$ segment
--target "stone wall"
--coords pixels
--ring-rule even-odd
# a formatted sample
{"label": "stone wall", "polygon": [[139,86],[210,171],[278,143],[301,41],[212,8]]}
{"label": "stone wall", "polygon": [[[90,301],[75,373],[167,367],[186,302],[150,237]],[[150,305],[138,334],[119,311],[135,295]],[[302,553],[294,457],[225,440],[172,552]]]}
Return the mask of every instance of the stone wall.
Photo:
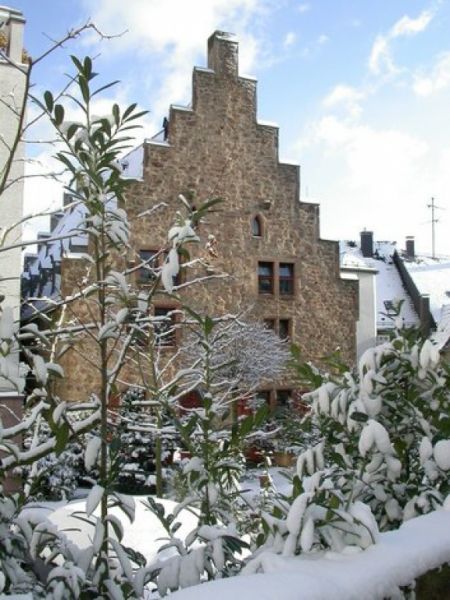
{"label": "stone wall", "polygon": [[[192,286],[179,293],[181,300],[200,312],[206,312],[212,316],[249,310],[249,319],[291,319],[291,338],[299,345],[305,358],[317,362],[325,354],[339,347],[347,362],[355,359],[355,326],[357,319],[357,282],[340,280],[338,243],[319,239],[319,206],[299,202],[299,167],[280,163],[278,159],[278,128],[257,123],[256,114],[256,80],[238,77],[237,43],[216,32],[208,41],[208,69],[194,69],[192,109],[171,106],[167,143],[145,143],[143,181],[134,183],[127,194],[126,208],[131,226],[133,251],[128,258],[131,262],[140,249],[158,249],[167,244],[167,231],[173,222],[176,211],[182,208],[178,198],[179,193],[193,194],[192,204],[197,206],[209,198],[219,197],[222,201],[198,228],[201,242],[197,247],[190,246],[191,255],[207,258],[208,266],[186,271],[186,279],[212,274],[230,274],[226,279],[217,278],[204,284]],[[295,287],[293,296],[280,296],[276,286],[273,295],[258,294],[258,261],[274,262],[275,269],[281,261],[294,264]],[[209,234],[217,241],[217,258],[210,257],[205,249]],[[251,227],[252,219],[258,215],[262,225],[262,237],[253,237]],[[137,216],[162,201],[168,205],[149,215]],[[167,298],[161,293],[156,303],[167,306]],[[286,389],[295,385],[287,380],[281,383]]]}

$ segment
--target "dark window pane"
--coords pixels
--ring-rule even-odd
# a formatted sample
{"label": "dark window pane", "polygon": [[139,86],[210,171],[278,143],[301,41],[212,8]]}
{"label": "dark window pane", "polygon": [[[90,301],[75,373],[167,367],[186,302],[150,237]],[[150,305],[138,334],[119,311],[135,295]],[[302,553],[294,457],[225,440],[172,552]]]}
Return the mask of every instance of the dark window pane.
{"label": "dark window pane", "polygon": [[252,221],[252,235],[255,237],[261,237],[262,233],[262,231],[261,222],[259,217],[254,217]]}
{"label": "dark window pane", "polygon": [[287,406],[291,397],[291,390],[277,390],[276,395],[277,401],[277,405],[280,406]]}
{"label": "dark window pane", "polygon": [[290,333],[290,320],[288,319],[280,319],[279,322],[279,329],[278,334],[279,332],[279,337],[284,340],[285,339],[289,337]]}
{"label": "dark window pane", "polygon": [[273,263],[267,262],[259,262],[258,265],[258,285],[259,293],[264,294],[273,294]]}
{"label": "dark window pane", "polygon": [[170,314],[173,309],[164,307],[155,307],[154,314],[156,318],[153,324],[156,341],[156,344],[160,346],[175,346],[175,331],[174,327],[175,325],[173,315]]}
{"label": "dark window pane", "polygon": [[157,254],[157,250],[140,250],[139,254],[140,256],[140,262],[144,264],[140,268],[138,272],[138,279],[140,283],[152,283],[154,280],[156,275],[155,270],[157,266],[155,257]]}
{"label": "dark window pane", "polygon": [[294,292],[294,265],[291,263],[280,263],[279,268],[279,291],[281,295],[292,295]]}
{"label": "dark window pane", "polygon": [[266,329],[274,330],[275,328],[275,320],[273,319],[264,319],[264,325]]}

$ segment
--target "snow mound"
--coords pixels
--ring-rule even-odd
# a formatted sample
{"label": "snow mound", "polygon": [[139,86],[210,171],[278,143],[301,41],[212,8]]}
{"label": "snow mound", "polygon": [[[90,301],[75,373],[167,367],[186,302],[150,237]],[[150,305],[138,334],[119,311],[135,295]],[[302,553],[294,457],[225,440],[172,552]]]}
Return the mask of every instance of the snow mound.
{"label": "snow mound", "polygon": [[[123,544],[139,552],[150,562],[159,557],[165,558],[177,553],[172,549],[168,549],[157,555],[157,551],[165,542],[168,535],[155,515],[144,506],[145,496],[134,496],[135,508],[135,519],[132,524],[124,513],[117,507],[110,509],[109,513],[121,520],[124,532]],[[48,519],[57,526],[59,531],[64,531],[67,537],[81,549],[89,546],[94,533],[94,527],[76,517],[76,513],[85,518],[86,501],[82,500],[68,503],[49,515]],[[177,519],[182,524],[176,535],[183,540],[189,532],[197,525],[197,518],[185,509],[179,514]],[[177,503],[167,500],[157,499],[164,507],[167,513],[173,511]],[[100,508],[96,508],[93,514],[98,517]]]}
{"label": "snow mound", "polygon": [[398,586],[407,585],[424,573],[450,561],[450,510],[441,510],[409,520],[398,530],[380,534],[378,542],[364,551],[350,554],[333,553],[304,555],[299,557],[283,557],[267,552],[259,557],[263,574],[244,575],[208,583],[176,592],[170,597],[174,600],[238,600],[355,600],[380,600],[393,595]]}

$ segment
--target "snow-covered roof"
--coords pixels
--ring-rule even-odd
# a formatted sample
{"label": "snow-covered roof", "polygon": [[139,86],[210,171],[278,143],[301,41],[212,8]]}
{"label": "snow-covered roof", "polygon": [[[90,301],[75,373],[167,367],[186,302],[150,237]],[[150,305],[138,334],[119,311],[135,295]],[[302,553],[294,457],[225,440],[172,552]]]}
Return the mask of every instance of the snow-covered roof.
{"label": "snow-covered roof", "polygon": [[[48,300],[58,298],[60,293],[60,272],[58,268],[63,255],[68,255],[75,247],[77,251],[86,252],[88,245],[87,235],[80,232],[79,227],[86,211],[85,206],[75,202],[72,206],[68,206],[50,233],[40,237],[43,243],[38,245],[36,256],[30,256],[26,264],[23,279],[27,281],[27,287],[23,286],[23,294],[25,298],[42,298],[42,300],[33,300],[32,305],[24,309],[24,316],[36,309],[42,308]],[[46,271],[52,274],[44,277],[41,275]]]}
{"label": "snow-covered roof", "polygon": [[450,257],[434,258],[423,256],[417,256],[412,260],[404,260],[404,264],[420,293],[429,295],[430,299],[430,310],[436,323],[440,323],[442,307],[450,302]]}
{"label": "snow-covered roof", "polygon": [[389,312],[389,307],[403,301],[401,312],[405,325],[409,327],[419,325],[419,318],[414,308],[411,298],[404,286],[399,273],[392,259],[394,253],[396,249],[396,243],[383,241],[373,243],[373,257],[364,257],[361,251],[359,242],[340,241],[340,263],[342,269],[354,271],[368,271],[376,274],[376,285],[377,329],[388,329],[394,327],[394,321],[385,314]]}
{"label": "snow-covered roof", "polygon": [[440,317],[437,323],[437,327],[436,332],[433,333],[431,337],[432,341],[436,344],[440,351],[450,344],[450,304],[445,304],[442,308],[440,313]]}

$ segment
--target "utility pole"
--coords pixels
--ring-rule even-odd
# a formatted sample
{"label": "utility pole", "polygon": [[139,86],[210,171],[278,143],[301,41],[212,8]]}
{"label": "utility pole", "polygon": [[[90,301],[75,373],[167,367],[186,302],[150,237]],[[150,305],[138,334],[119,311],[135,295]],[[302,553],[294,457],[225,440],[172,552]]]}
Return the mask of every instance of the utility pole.
{"label": "utility pole", "polygon": [[431,209],[432,216],[431,220],[432,228],[432,259],[436,258],[435,253],[435,224],[440,220],[435,217],[435,209],[439,209],[443,210],[442,207],[436,206],[434,197],[431,198],[431,203],[426,206]]}

